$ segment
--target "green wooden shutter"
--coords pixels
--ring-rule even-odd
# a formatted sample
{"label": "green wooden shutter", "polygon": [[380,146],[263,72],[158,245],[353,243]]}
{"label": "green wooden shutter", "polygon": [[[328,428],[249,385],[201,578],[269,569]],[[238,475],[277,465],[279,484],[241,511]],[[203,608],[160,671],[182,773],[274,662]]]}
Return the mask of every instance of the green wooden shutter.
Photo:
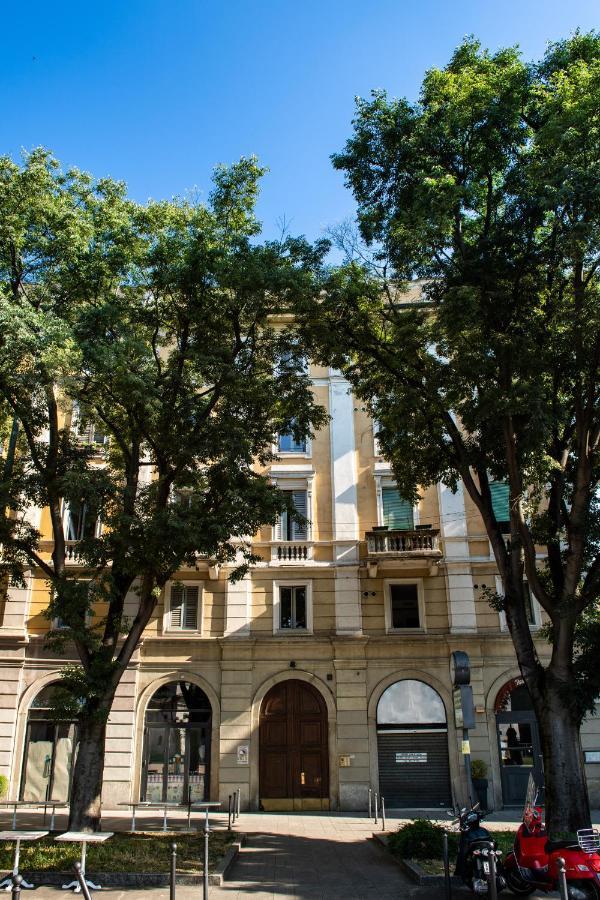
{"label": "green wooden shutter", "polygon": [[401,497],[397,488],[382,488],[383,514],[383,524],[392,529],[409,530],[414,530],[414,513],[412,504],[408,501]]}
{"label": "green wooden shutter", "polygon": [[510,519],[509,504],[509,485],[503,481],[490,481],[490,487],[493,511],[497,522],[508,522]]}

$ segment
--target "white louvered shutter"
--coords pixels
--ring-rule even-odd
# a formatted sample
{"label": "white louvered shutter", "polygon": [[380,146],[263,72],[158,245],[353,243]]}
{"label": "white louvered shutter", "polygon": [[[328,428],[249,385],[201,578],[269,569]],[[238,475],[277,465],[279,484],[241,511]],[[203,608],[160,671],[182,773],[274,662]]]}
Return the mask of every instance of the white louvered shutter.
{"label": "white louvered shutter", "polygon": [[[306,519],[307,513],[307,492],[304,490],[296,490],[292,492],[293,496],[293,502],[295,510]],[[300,523],[294,520],[292,529],[293,539],[296,540],[307,540],[307,522]]]}
{"label": "white louvered shutter", "polygon": [[170,600],[170,624],[171,628],[182,628],[183,612],[185,588],[178,586],[172,586]]}
{"label": "white louvered shutter", "polygon": [[184,619],[183,628],[191,630],[197,630],[198,624],[198,610],[199,588],[188,586],[185,590]]}

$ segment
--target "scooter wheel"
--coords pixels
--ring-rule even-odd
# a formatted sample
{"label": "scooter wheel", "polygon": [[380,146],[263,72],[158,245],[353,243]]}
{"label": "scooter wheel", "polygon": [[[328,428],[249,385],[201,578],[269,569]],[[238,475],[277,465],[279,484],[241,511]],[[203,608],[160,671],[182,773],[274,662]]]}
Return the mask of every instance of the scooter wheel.
{"label": "scooter wheel", "polygon": [[515,894],[519,896],[526,896],[531,895],[536,888],[523,879],[517,870],[505,870],[503,874],[509,889]]}
{"label": "scooter wheel", "polygon": [[[574,882],[569,882],[568,888],[575,888],[577,898],[584,897],[588,900],[600,900],[600,891],[597,885],[589,881],[578,881]],[[569,896],[571,896],[571,892],[568,889]]]}

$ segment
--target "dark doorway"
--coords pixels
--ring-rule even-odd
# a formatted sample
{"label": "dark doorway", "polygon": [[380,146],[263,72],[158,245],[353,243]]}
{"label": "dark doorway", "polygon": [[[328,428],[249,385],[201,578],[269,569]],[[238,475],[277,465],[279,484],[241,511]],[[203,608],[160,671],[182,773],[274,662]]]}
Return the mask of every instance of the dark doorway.
{"label": "dark doorway", "polygon": [[262,808],[266,810],[287,809],[329,809],[328,720],[325,703],[319,692],[309,684],[298,680],[287,680],[273,687],[264,698],[261,709],[259,730],[260,740],[260,799]]}
{"label": "dark doorway", "polygon": [[501,774],[503,805],[510,807],[520,807],[524,804],[529,776],[533,770],[541,779],[541,748],[537,723],[530,696],[522,678],[515,678],[499,691],[495,703],[496,721]]}
{"label": "dark doorway", "polygon": [[179,681],[166,684],[153,695],[146,712],[145,725],[141,799],[156,802],[197,802],[209,799],[210,748],[212,708],[205,694],[198,686],[188,682]]}
{"label": "dark doorway", "polygon": [[451,802],[447,725],[445,707],[439,694],[424,682],[408,679],[396,682],[386,689],[380,698],[377,709],[377,738],[380,794],[384,796],[388,808],[424,808],[447,807]]}

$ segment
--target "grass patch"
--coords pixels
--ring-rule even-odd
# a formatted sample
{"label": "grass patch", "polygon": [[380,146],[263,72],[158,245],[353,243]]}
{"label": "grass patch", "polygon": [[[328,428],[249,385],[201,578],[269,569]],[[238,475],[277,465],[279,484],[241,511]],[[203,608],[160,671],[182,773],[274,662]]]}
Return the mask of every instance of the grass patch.
{"label": "grass patch", "polygon": [[[137,832],[133,834],[117,833],[103,844],[87,844],[86,869],[91,872],[169,873],[171,846],[174,841],[177,845],[177,871],[181,874],[201,874],[203,870],[204,836],[202,832],[183,834],[179,832],[166,833],[146,832]],[[75,843],[61,843],[49,837],[35,842],[22,842],[20,865],[21,871],[72,871],[74,864],[80,857],[81,844]],[[217,864],[237,837],[235,832],[216,830],[210,832],[209,845],[209,871],[213,872]],[[0,870],[8,871],[12,869],[14,852],[14,842],[0,842]]]}
{"label": "grass patch", "polygon": [[[497,831],[493,830],[491,835],[498,845],[498,849],[502,851],[502,859],[513,847],[516,831]],[[444,875],[444,869],[443,860],[440,858],[424,858],[426,859],[411,860],[411,862],[416,862],[427,874],[436,875]],[[450,867],[452,873],[453,871],[456,858],[456,849],[458,845],[458,834],[454,833],[450,833],[449,851],[450,855]],[[401,859],[401,854],[395,849],[393,841],[390,841],[388,836],[388,849],[395,856]]]}

